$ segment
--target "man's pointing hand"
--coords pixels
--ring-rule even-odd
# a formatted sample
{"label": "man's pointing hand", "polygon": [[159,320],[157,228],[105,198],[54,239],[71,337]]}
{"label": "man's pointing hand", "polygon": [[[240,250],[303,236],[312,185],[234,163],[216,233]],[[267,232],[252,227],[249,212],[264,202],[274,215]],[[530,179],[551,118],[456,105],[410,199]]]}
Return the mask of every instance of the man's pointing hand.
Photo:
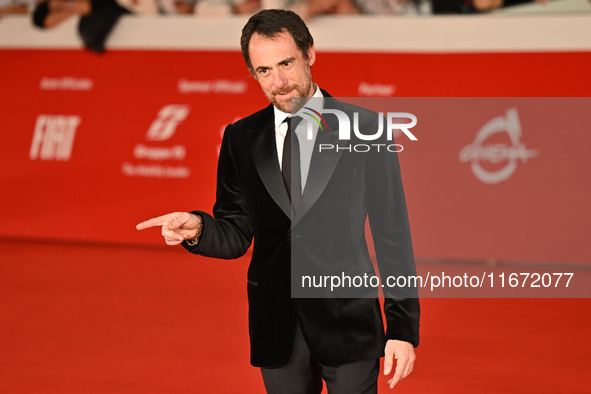
{"label": "man's pointing hand", "polygon": [[202,225],[200,217],[190,213],[184,212],[173,212],[165,215],[150,219],[140,223],[136,227],[137,230],[142,230],[153,227],[161,226],[161,233],[167,245],[178,245],[184,240],[193,238],[200,229]]}

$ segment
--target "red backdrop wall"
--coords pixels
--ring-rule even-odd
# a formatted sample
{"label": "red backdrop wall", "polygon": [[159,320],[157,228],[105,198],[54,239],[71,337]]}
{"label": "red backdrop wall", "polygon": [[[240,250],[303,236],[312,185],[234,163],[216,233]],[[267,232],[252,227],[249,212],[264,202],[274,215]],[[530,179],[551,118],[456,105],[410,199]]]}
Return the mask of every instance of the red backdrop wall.
{"label": "red backdrop wall", "polygon": [[[249,75],[238,52],[201,51],[113,50],[102,56],[79,50],[33,50],[1,49],[0,56],[1,87],[0,110],[4,127],[0,137],[1,184],[0,237],[150,245],[163,243],[157,231],[138,233],[134,224],[146,218],[176,210],[211,209],[214,199],[217,155],[223,126],[268,104],[257,83]],[[417,126],[418,142],[407,145],[400,155],[416,253],[421,258],[478,259],[588,263],[589,183],[590,163],[587,157],[589,121],[584,117],[591,85],[591,52],[431,54],[386,53],[320,53],[313,69],[314,80],[336,97],[371,96],[424,97],[580,97],[572,101],[503,100],[486,102],[469,100],[417,101],[411,104],[429,120]],[[480,129],[494,118],[509,119],[508,109],[516,107],[519,118],[519,142],[526,151],[536,151],[526,160],[520,159],[510,176],[493,184],[481,181],[471,170],[471,160],[461,160],[461,150],[474,142]],[[443,102],[459,113],[471,114],[467,122],[437,121],[437,105]],[[507,133],[498,133],[486,143],[512,145]],[[482,165],[492,172],[505,168],[508,158]],[[557,105],[561,112],[551,115]]]}

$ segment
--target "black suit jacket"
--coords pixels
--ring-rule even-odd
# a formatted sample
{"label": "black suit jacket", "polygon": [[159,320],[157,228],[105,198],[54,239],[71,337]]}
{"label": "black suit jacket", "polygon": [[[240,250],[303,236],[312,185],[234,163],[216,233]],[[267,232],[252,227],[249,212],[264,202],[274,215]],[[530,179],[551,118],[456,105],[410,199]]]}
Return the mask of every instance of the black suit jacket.
{"label": "black suit jacket", "polygon": [[[216,201],[212,216],[202,211],[193,211],[203,218],[203,231],[197,246],[183,245],[191,252],[206,256],[230,259],[242,256],[248,249],[254,236],[253,253],[248,272],[249,327],[251,347],[251,362],[254,366],[275,367],[284,365],[289,360],[297,318],[311,352],[322,365],[332,366],[381,357],[386,339],[400,339],[418,346],[419,312],[418,298],[385,298],[384,307],[387,329],[385,334],[379,303],[376,297],[343,298],[291,298],[290,278],[299,270],[290,267],[292,253],[318,273],[356,275],[374,272],[365,241],[364,220],[369,217],[381,276],[414,274],[414,262],[406,206],[396,154],[349,152],[345,150],[318,153],[318,144],[348,144],[338,140],[338,127],[327,115],[328,130],[319,131],[305,189],[298,209],[293,214],[280,169],[276,149],[273,106],[266,108],[226,127],[219,157]],[[360,122],[376,130],[378,117],[373,112],[334,101],[332,106],[349,114],[355,111],[360,114]]]}

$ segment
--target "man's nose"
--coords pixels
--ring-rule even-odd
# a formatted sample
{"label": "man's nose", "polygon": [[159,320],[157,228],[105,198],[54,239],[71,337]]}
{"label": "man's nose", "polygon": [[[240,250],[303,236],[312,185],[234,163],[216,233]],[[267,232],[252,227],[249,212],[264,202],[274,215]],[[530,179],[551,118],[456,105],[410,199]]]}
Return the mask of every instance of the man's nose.
{"label": "man's nose", "polygon": [[287,79],[284,72],[280,70],[276,70],[273,74],[273,79],[274,87],[279,88],[280,88],[284,87],[287,83]]}

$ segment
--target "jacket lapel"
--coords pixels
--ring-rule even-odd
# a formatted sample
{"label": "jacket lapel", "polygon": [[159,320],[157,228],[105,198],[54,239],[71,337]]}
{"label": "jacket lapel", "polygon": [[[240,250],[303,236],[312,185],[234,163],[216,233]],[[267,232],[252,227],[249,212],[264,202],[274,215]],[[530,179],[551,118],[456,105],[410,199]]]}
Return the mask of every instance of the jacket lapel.
{"label": "jacket lapel", "polygon": [[273,107],[270,105],[262,112],[260,117],[247,128],[250,135],[252,157],[258,173],[268,193],[287,216],[291,218],[291,205],[280,169],[278,160],[275,136]]}
{"label": "jacket lapel", "polygon": [[[319,152],[319,148],[320,144],[329,144],[335,146],[344,147],[348,145],[349,141],[340,141],[338,133],[339,128],[338,121],[335,116],[330,116],[326,118],[327,130],[319,130],[316,137],[307,180],[300,205],[297,208],[293,217],[292,226],[296,224],[312,207],[318,199],[326,187],[337,165],[343,149],[332,149]],[[330,103],[333,108],[342,110],[342,106],[325,91],[323,91],[324,97],[331,97],[324,103]]]}

